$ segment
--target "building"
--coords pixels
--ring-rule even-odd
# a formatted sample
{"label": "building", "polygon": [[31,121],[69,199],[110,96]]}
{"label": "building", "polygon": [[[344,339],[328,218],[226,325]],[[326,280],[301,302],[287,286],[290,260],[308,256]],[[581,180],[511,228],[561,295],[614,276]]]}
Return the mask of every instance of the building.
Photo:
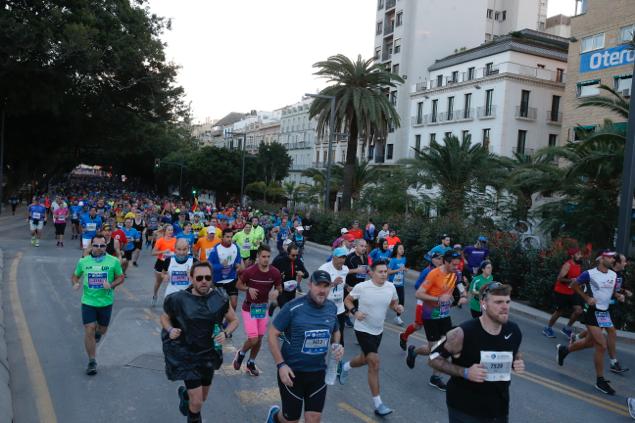
{"label": "building", "polygon": [[309,110],[313,99],[306,99],[296,103],[285,107],[281,109],[280,131],[279,141],[286,149],[292,161],[288,176],[285,181],[300,183],[313,183],[312,179],[302,176],[302,172],[311,167],[319,167],[319,158],[315,158],[316,143],[318,138],[316,130],[317,126],[317,119],[309,119]]}
{"label": "building", "polygon": [[377,9],[374,50],[376,60],[394,72],[403,76],[406,82],[397,89],[387,93],[401,117],[401,127],[390,131],[383,152],[378,152],[373,145],[369,150],[369,155],[373,154],[375,161],[384,157],[387,164],[403,158],[411,156],[415,140],[410,133],[410,94],[416,85],[424,83],[429,80],[428,68],[433,65],[435,59],[477,46],[496,37],[525,28],[544,31],[546,23],[547,0],[377,0]]}
{"label": "building", "polygon": [[580,139],[583,130],[592,130],[607,118],[625,127],[626,123],[616,115],[605,109],[595,107],[579,108],[580,100],[602,94],[599,86],[603,84],[613,88],[626,97],[630,97],[633,71],[635,60],[635,51],[628,50],[624,43],[633,39],[635,28],[635,2],[631,0],[595,0],[588,2],[579,0],[577,15],[571,18],[571,42],[568,59],[568,77],[563,105],[564,117],[562,132],[562,140],[573,141]]}
{"label": "building", "polygon": [[560,104],[564,91],[568,41],[563,38],[531,30],[523,30],[505,36],[497,37],[495,41],[443,58],[428,68],[430,79],[417,85],[411,96],[411,119],[407,122],[413,141],[412,146],[417,149],[427,146],[433,140],[441,142],[446,135],[454,135],[460,139],[470,135],[472,143],[480,143],[496,154],[511,157],[514,153],[531,154],[541,147],[557,144],[562,120]]}
{"label": "building", "polygon": [[215,129],[217,120],[208,118],[205,122],[192,125],[192,132],[191,130],[192,137],[198,140],[200,146],[212,145],[213,136]]}
{"label": "building", "polygon": [[247,138],[246,147],[247,154],[257,154],[260,144],[270,144],[274,142],[279,142],[280,126],[280,122],[279,118],[274,120],[262,120],[250,123],[246,127]]}
{"label": "building", "polygon": [[546,22],[546,27],[545,31],[547,33],[565,38],[569,38],[571,34],[571,18],[564,15],[560,14],[548,18]]}

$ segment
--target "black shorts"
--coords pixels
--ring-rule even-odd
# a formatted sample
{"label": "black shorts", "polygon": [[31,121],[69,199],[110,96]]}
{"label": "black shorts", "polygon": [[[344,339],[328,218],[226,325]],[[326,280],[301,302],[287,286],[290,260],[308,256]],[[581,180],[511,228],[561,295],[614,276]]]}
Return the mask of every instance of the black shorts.
{"label": "black shorts", "polygon": [[143,241],[141,240],[137,240],[139,241],[134,241],[134,249],[137,250],[141,250],[143,246]]}
{"label": "black shorts", "polygon": [[201,375],[201,379],[184,380],[185,387],[189,390],[198,388],[202,386],[206,387],[210,386],[213,378],[214,372],[214,368],[201,368],[197,369],[198,373]]}
{"label": "black shorts", "polygon": [[257,251],[259,250],[250,250],[249,260],[255,261],[257,257]]}
{"label": "black shorts", "polygon": [[279,375],[277,377],[281,400],[282,408],[282,414],[286,420],[299,420],[302,414],[303,407],[305,412],[311,412],[322,413],[325,404],[327,387],[325,383],[325,371],[311,372],[304,372],[294,371],[295,376],[292,387],[288,387],[281,382]]}
{"label": "black shorts", "polygon": [[73,225],[79,225],[79,220],[77,219],[72,219],[70,220]]}
{"label": "black shorts", "polygon": [[446,333],[452,329],[452,322],[450,317],[446,317],[441,319],[424,319],[424,326],[426,337],[429,342],[435,342],[440,340]]}
{"label": "black shorts", "polygon": [[123,251],[123,258],[129,261],[133,260],[132,259],[132,254],[134,250],[126,250],[128,251]]}
{"label": "black shorts", "polygon": [[103,326],[108,326],[111,318],[112,310],[112,305],[107,306],[103,307],[96,307],[84,304],[81,305],[82,316],[82,320],[84,325],[97,322],[98,325]]}
{"label": "black shorts", "polygon": [[237,281],[236,279],[231,282],[220,284],[220,283],[215,285],[216,287],[223,288],[229,297],[230,296],[238,296],[238,290],[236,286]]}
{"label": "black shorts", "polygon": [[55,231],[55,235],[64,235],[66,226],[66,223],[54,223]]}
{"label": "black shorts", "polygon": [[[603,329],[607,329],[614,326],[610,325],[609,327],[604,326],[600,326],[597,319],[596,312],[602,313],[601,311],[596,309],[593,307],[586,307],[584,311],[583,316],[584,324],[588,326],[602,327]],[[607,309],[606,313],[611,316],[609,311]]]}
{"label": "black shorts", "polygon": [[364,355],[367,355],[371,353],[378,353],[378,350],[381,343],[382,334],[376,335],[369,334],[365,332],[355,330],[355,333],[357,340]]}
{"label": "black shorts", "polygon": [[570,295],[554,292],[553,294],[553,298],[556,310],[571,310],[575,306],[582,306],[583,302],[582,298],[577,294]]}
{"label": "black shorts", "polygon": [[168,264],[167,260],[163,260],[157,259],[154,266],[154,270],[159,273],[169,270],[168,269],[169,264]]}

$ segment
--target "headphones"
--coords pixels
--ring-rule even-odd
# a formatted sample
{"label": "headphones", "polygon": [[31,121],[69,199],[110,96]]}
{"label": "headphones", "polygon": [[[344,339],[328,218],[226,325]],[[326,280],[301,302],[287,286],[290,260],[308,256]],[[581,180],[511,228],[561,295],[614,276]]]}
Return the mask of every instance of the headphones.
{"label": "headphones", "polygon": [[481,306],[483,310],[486,310],[486,305],[482,304],[484,305]]}

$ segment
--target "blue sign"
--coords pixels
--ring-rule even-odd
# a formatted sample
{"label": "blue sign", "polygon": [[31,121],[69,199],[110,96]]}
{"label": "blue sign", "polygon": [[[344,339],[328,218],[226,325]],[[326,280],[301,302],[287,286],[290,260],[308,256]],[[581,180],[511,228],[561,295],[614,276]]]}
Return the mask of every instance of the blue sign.
{"label": "blue sign", "polygon": [[597,71],[604,69],[621,66],[635,63],[635,50],[629,50],[626,45],[621,45],[615,47],[591,52],[585,53],[580,56],[580,73],[584,73],[588,72]]}

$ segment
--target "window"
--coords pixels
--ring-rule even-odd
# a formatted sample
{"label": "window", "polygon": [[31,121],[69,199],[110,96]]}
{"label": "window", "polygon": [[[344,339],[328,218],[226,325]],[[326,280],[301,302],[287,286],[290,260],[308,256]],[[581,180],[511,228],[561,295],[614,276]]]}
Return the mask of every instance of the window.
{"label": "window", "polygon": [[454,83],[458,82],[458,71],[453,71],[451,75],[451,81]]}
{"label": "window", "polygon": [[559,109],[561,100],[560,96],[556,95],[552,96],[552,101],[550,115],[550,119],[552,122],[556,122],[560,121],[559,116]]}
{"label": "window", "polygon": [[492,19],[493,18],[493,14],[495,12],[491,9],[487,9],[487,17],[488,19]]}
{"label": "window", "polygon": [[420,151],[421,147],[421,135],[415,135],[415,149],[416,151]]}
{"label": "window", "polygon": [[453,135],[451,131],[447,131],[449,132],[445,132],[444,135],[444,139],[451,137]]}
{"label": "window", "polygon": [[494,19],[498,21],[500,16],[500,14],[497,10],[494,15]]}
{"label": "window", "polygon": [[505,21],[506,19],[506,11],[502,11],[501,16],[501,21]]}
{"label": "window", "polygon": [[556,134],[549,134],[549,138],[548,143],[549,147],[555,147],[557,144],[557,139],[558,135]]}
{"label": "window", "polygon": [[376,23],[376,35],[381,35],[382,31],[382,26],[383,22],[381,21]]}
{"label": "window", "polygon": [[395,90],[390,93],[390,101],[393,106],[395,106],[397,103],[397,91]]}
{"label": "window", "polygon": [[437,87],[441,87],[443,84],[443,75],[437,75]]}
{"label": "window", "polygon": [[393,65],[392,69],[392,73],[397,74],[399,74],[400,66],[399,64],[394,64],[396,65]]}
{"label": "window", "polygon": [[470,131],[468,130],[463,130],[462,133],[462,140],[465,141],[470,135]]}
{"label": "window", "polygon": [[545,65],[543,64],[537,64],[537,68],[541,69],[545,69]]}
{"label": "window", "polygon": [[530,91],[526,90],[522,90],[521,93],[520,112],[520,116],[523,117],[528,117],[529,109],[529,105]]}
{"label": "window", "polygon": [[396,26],[401,26],[403,23],[403,12],[398,12],[396,16]]}
{"label": "window", "polygon": [[374,155],[374,151],[375,147],[374,145],[370,145],[368,149],[368,158],[369,160],[373,159]]}
{"label": "window", "polygon": [[493,62],[490,62],[485,65],[485,76],[487,76],[491,75],[494,71],[493,66]]}
{"label": "window", "polygon": [[447,114],[447,119],[448,121],[453,119],[454,101],[454,97],[452,96],[450,97],[448,97]]}
{"label": "window", "polygon": [[582,38],[581,43],[581,53],[583,53],[603,48],[605,39],[605,32],[597,34]]}
{"label": "window", "polygon": [[492,116],[493,108],[493,89],[488,89],[490,90],[486,90],[485,103],[485,116]]}
{"label": "window", "polygon": [[619,75],[621,76],[616,76],[614,80],[614,84],[615,90],[621,93],[623,93],[625,89],[630,91],[632,84],[632,75]]}
{"label": "window", "polygon": [[560,82],[561,83],[565,82],[564,79],[565,70],[561,68],[557,68],[556,73],[556,82]]}
{"label": "window", "polygon": [[401,43],[401,39],[396,39],[394,42],[394,47],[393,52],[396,54],[400,52]]}
{"label": "window", "polygon": [[381,55],[381,49],[382,51],[381,47],[376,47],[375,52],[375,60],[379,60]]}
{"label": "window", "polygon": [[464,109],[463,118],[467,119],[471,117],[471,115],[470,111],[472,94],[467,92],[464,96]]}
{"label": "window", "polygon": [[316,163],[319,163],[320,159],[320,152],[318,151],[316,151]]}
{"label": "window", "polygon": [[491,129],[489,128],[485,128],[482,132],[482,147],[488,150],[489,150],[490,141],[490,137]]}
{"label": "window", "polygon": [[393,144],[388,144],[387,147],[386,159],[389,160],[390,160],[393,158],[393,154],[394,146]]}
{"label": "window", "polygon": [[418,102],[417,105],[417,111],[416,120],[417,124],[421,124],[423,121],[423,102]]}
{"label": "window", "polygon": [[471,67],[469,68],[468,69],[467,76],[467,80],[473,80],[475,76],[475,67]]}
{"label": "window", "polygon": [[578,141],[583,139],[587,137],[595,131],[596,127],[595,125],[590,125],[586,126],[578,126],[575,128],[573,128],[574,134],[574,141]]}
{"label": "window", "polygon": [[431,121],[432,123],[436,123],[437,122],[438,106],[438,99],[434,99],[433,101],[432,99],[432,104]]}
{"label": "window", "polygon": [[525,130],[519,130],[518,133],[516,152],[519,154],[525,154],[526,139],[527,135],[527,131]]}
{"label": "window", "polygon": [[381,10],[384,6],[384,0],[378,0],[378,10]]}
{"label": "window", "polygon": [[436,133],[431,133],[430,136],[430,143],[436,142]]}
{"label": "window", "polygon": [[620,28],[620,41],[623,42],[627,42],[633,40],[635,32],[635,24],[634,24],[632,25],[631,25]]}
{"label": "window", "polygon": [[600,80],[591,80],[587,81],[577,82],[577,97],[581,98],[582,97],[586,97],[599,95],[600,93],[599,84],[600,86]]}

